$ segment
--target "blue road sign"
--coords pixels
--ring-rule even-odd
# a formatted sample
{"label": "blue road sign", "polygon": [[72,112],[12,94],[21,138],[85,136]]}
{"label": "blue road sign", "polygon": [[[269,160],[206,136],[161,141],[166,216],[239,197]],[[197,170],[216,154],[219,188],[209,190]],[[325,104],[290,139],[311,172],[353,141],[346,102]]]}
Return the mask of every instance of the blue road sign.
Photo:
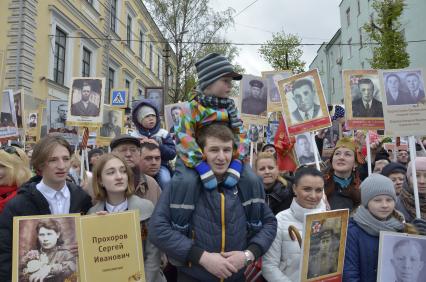
{"label": "blue road sign", "polygon": [[113,90],[112,93],[111,106],[126,106],[127,103],[125,102],[127,101],[126,96],[126,90]]}

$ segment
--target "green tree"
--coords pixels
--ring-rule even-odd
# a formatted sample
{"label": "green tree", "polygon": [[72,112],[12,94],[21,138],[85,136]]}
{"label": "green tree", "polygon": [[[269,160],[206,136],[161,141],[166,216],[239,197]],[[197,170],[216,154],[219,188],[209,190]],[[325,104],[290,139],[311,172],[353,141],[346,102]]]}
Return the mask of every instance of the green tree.
{"label": "green tree", "polygon": [[372,67],[376,69],[395,69],[408,67],[410,63],[409,55],[406,50],[407,46],[399,19],[403,12],[405,5],[406,7],[405,0],[375,0],[372,5],[377,14],[375,19],[364,25],[364,29],[372,41],[378,44],[373,46],[373,57],[369,61]]}
{"label": "green tree", "polygon": [[233,17],[234,10],[230,8],[224,11],[218,12],[213,11],[209,6],[209,0],[146,0],[147,7],[154,19],[161,29],[165,37],[172,46],[176,55],[176,69],[174,73],[174,80],[177,86],[169,93],[171,102],[178,102],[186,99],[188,91],[192,89],[194,82],[194,72],[193,67],[205,45],[213,43],[217,38],[219,31],[223,31],[233,24]]}
{"label": "green tree", "polygon": [[301,39],[299,36],[292,34],[287,34],[283,31],[278,33],[274,33],[271,40],[267,41],[265,44],[260,47],[259,51],[262,57],[276,70],[292,70],[294,73],[303,72],[306,63],[300,59],[303,53],[301,46]]}

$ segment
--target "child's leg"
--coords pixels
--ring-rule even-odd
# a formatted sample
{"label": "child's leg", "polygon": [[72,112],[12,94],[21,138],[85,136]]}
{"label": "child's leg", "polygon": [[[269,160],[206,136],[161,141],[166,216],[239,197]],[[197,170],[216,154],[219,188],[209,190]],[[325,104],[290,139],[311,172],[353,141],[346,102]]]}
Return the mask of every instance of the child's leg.
{"label": "child's leg", "polygon": [[188,235],[190,220],[195,207],[195,202],[198,198],[198,193],[202,186],[199,174],[193,169],[186,167],[179,158],[176,161],[175,171],[171,180],[170,204],[172,227],[177,230],[187,235]]}
{"label": "child's leg", "polygon": [[159,171],[157,177],[159,183],[158,183],[162,190],[163,190],[169,187],[171,183],[171,177],[169,169],[165,166],[161,166]]}

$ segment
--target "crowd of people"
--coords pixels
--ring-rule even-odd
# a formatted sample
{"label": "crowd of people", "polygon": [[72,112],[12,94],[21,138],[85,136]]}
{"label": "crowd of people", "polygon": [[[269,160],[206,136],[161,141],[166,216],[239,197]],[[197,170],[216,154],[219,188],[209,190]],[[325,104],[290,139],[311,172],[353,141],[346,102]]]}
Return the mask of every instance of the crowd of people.
{"label": "crowd of people", "polygon": [[[136,128],[132,135],[118,135],[110,141],[110,154],[96,147],[88,153],[89,167],[82,168],[78,151],[74,152],[66,140],[60,136],[46,136],[35,145],[30,159],[17,143],[2,147],[0,153],[0,281],[11,281],[12,259],[13,217],[17,216],[79,213],[99,215],[139,209],[142,235],[146,281],[245,281],[245,268],[255,262],[262,262],[258,270],[266,281],[300,281],[301,247],[288,231],[290,226],[302,234],[305,214],[347,208],[350,212],[344,261],[343,281],[376,281],[377,274],[380,231],[387,231],[426,235],[426,157],[419,156],[415,158],[416,171],[412,170],[407,149],[401,149],[395,159],[376,142],[372,144],[372,174],[368,177],[368,168],[361,151],[362,143],[357,139],[346,137],[339,139],[320,172],[314,165],[302,165],[294,171],[280,171],[278,159],[283,158],[280,144],[265,144],[254,157],[253,168],[249,165],[249,142],[234,101],[229,98],[232,82],[242,78],[224,56],[212,53],[197,62],[198,88],[189,105],[191,115],[181,115],[179,124],[174,125],[174,140],[167,130],[160,127],[160,111],[154,103],[148,99],[134,105],[131,116]],[[75,267],[72,250],[67,250],[59,244],[61,229],[52,221],[37,224],[38,245],[31,249],[49,257],[45,266],[25,276],[28,281],[62,281]],[[417,175],[421,217],[417,219],[413,185],[413,174]],[[55,239],[55,245],[43,244],[43,237],[49,231]],[[319,249],[312,256],[325,263],[327,251]],[[322,264],[310,267],[310,276],[320,275]],[[322,152],[323,134],[316,136],[318,151]],[[409,242],[396,248],[412,248]],[[24,255],[21,263],[29,259]]]}

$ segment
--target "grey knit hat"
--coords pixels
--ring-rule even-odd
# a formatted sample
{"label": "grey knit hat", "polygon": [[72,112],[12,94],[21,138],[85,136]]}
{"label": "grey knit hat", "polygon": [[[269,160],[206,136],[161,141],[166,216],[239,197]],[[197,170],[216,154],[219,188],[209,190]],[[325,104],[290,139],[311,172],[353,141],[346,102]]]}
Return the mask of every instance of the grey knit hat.
{"label": "grey knit hat", "polygon": [[362,182],[360,186],[361,192],[361,204],[365,207],[367,207],[369,201],[376,196],[381,195],[387,195],[393,198],[396,203],[397,198],[393,182],[389,178],[382,175],[374,173],[368,177]]}
{"label": "grey knit hat", "polygon": [[210,53],[195,63],[195,66],[197,70],[198,78],[198,86],[201,91],[204,91],[209,85],[213,83],[220,78],[225,76],[233,78],[233,80],[242,80],[242,75],[235,72],[233,67],[230,63],[226,57],[216,53]]}

